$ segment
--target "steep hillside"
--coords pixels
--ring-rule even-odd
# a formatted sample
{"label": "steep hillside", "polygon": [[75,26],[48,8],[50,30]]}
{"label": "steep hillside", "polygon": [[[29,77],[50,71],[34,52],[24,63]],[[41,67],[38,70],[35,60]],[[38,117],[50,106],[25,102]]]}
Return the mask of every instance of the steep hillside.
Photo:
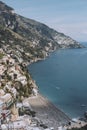
{"label": "steep hillside", "polygon": [[[35,60],[37,58],[43,58],[47,56],[49,52],[53,51],[59,48],[80,48],[83,46],[71,38],[50,28],[44,24],[38,22],[34,20],[29,19],[21,16],[15,13],[15,12],[13,9],[2,2],[0,2],[0,46],[8,52],[9,53],[13,48],[13,53],[14,51],[15,55],[19,55],[20,58],[22,58],[27,61]],[[11,50],[9,51],[6,50]]]}

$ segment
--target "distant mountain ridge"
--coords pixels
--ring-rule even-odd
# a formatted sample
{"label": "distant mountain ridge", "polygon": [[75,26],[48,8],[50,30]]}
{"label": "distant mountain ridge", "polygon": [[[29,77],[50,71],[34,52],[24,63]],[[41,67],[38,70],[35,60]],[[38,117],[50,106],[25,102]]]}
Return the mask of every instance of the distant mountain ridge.
{"label": "distant mountain ridge", "polygon": [[[47,56],[49,52],[53,51],[59,48],[82,48],[83,46],[68,36],[67,36],[62,33],[60,33],[56,31],[55,30],[50,28],[44,24],[41,23],[31,19],[27,18],[26,18],[15,13],[14,9],[10,7],[4,3],[0,1],[0,46],[4,48],[7,53],[9,53],[9,50],[12,50],[12,54],[13,53],[21,58],[27,59],[25,60],[28,61],[33,60],[36,58],[43,58]],[[18,51],[20,52],[17,52]]]}

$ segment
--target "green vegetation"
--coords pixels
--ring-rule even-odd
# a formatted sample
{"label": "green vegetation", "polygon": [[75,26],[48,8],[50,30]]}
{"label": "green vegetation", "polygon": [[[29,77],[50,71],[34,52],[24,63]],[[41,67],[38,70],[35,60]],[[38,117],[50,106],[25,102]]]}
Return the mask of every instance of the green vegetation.
{"label": "green vegetation", "polygon": [[4,55],[3,53],[0,53],[0,59],[2,59]]}
{"label": "green vegetation", "polygon": [[[58,44],[58,40],[55,40],[55,36],[59,39],[65,39],[61,41],[67,41],[69,43],[69,47],[73,48],[80,47],[72,38],[71,40],[73,44],[74,42],[76,43],[72,45],[72,43],[70,46],[70,38],[66,36],[62,33],[57,32],[54,30],[43,24],[33,20],[29,19],[26,18],[16,14],[11,13],[12,10],[14,10],[10,7],[6,5],[0,3],[0,11],[4,11],[4,13],[1,13],[0,16],[0,46],[2,47],[4,44],[5,46],[10,45],[8,46],[10,47],[6,48],[7,53],[8,52],[13,49],[13,53],[12,54],[17,57],[21,58],[25,61],[30,61],[31,59],[33,60],[35,58],[44,58],[46,53],[49,52],[55,48],[59,49],[58,48],[61,46]],[[45,50],[45,47],[48,47],[48,51]],[[52,46],[49,46],[49,44],[50,42]],[[26,55],[26,53],[29,53],[29,55]],[[65,45],[66,47],[68,46],[66,45]],[[64,45],[63,46],[64,48]]]}

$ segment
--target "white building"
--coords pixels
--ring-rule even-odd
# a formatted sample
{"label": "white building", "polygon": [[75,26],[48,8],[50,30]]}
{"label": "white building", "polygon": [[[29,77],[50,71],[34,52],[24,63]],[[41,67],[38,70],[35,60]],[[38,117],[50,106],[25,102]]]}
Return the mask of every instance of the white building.
{"label": "white building", "polygon": [[5,94],[4,90],[2,89],[0,89],[0,96],[4,96]]}
{"label": "white building", "polygon": [[34,96],[37,96],[38,94],[38,90],[35,88],[34,87],[32,91]]}
{"label": "white building", "polygon": [[9,93],[5,94],[5,95],[0,97],[0,100],[4,102],[6,105],[6,107],[8,107],[12,104],[13,100],[11,95],[12,94]]}

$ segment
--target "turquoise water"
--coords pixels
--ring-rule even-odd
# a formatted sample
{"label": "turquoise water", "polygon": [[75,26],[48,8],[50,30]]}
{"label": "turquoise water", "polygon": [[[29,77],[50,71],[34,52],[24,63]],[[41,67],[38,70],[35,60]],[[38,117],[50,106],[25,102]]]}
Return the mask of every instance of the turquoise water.
{"label": "turquoise water", "polygon": [[84,49],[73,49],[59,50],[55,52],[48,58],[46,60],[35,63],[29,66],[29,70],[33,78],[36,82],[39,87],[40,92],[56,105],[56,106],[60,108],[71,117],[79,117],[83,116],[84,112],[87,111],[87,48],[82,48]]}

